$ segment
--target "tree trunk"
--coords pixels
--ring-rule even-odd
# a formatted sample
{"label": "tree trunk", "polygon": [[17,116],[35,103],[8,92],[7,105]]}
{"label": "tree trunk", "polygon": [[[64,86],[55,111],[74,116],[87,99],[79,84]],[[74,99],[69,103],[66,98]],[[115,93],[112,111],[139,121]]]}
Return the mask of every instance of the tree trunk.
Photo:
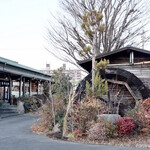
{"label": "tree trunk", "polygon": [[51,81],[49,84],[49,96],[52,107],[53,118],[54,122],[54,127],[55,125],[55,114],[54,107],[54,103],[52,95],[51,86]]}
{"label": "tree trunk", "polygon": [[92,59],[92,92],[94,92],[94,82],[96,69],[95,66],[95,59],[96,55],[95,57],[96,53],[96,40],[97,36],[96,38],[96,33],[95,31],[93,38],[93,47],[92,45],[93,50]]}
{"label": "tree trunk", "polygon": [[[69,95],[69,101],[67,107],[66,113],[64,118],[63,129],[63,136],[64,138],[67,134],[67,130],[68,126],[67,127],[67,122],[69,111],[72,105],[72,103],[75,97],[75,91],[74,94],[72,89]],[[72,95],[72,93],[73,93],[73,94]]]}

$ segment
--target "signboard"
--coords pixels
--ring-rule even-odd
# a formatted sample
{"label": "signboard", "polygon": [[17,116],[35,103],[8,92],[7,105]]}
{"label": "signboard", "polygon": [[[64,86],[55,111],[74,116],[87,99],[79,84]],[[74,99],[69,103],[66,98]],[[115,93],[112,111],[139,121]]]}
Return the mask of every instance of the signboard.
{"label": "signboard", "polygon": [[10,82],[8,81],[4,81],[0,80],[0,87],[6,86],[10,86]]}

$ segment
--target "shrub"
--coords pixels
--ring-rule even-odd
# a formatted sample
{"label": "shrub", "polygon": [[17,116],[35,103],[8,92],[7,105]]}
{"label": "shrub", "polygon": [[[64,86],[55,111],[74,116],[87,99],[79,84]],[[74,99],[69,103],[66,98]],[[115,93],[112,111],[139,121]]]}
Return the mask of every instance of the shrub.
{"label": "shrub", "polygon": [[92,140],[100,140],[104,139],[103,140],[107,138],[105,137],[109,138],[112,138],[118,136],[117,129],[117,125],[111,123],[113,122],[109,121],[105,121],[104,119],[98,119],[98,123],[96,123],[92,126],[93,127],[89,129],[88,134],[88,138]]}
{"label": "shrub", "polygon": [[[34,132],[36,129],[38,133],[38,131],[43,132],[47,132],[52,130],[54,126],[54,117],[52,111],[52,105],[51,101],[47,99],[38,110],[37,113],[39,117],[38,122],[39,122],[36,126],[34,125],[32,129]],[[56,125],[58,122],[59,126],[59,129],[62,131],[63,120],[65,109],[64,101],[61,99],[54,99],[54,107],[55,117],[55,121]]]}
{"label": "shrub", "polygon": [[135,120],[134,122],[133,118],[129,117],[121,117],[123,118],[119,118],[116,122],[115,125],[117,125],[117,131],[120,136],[124,136],[125,134],[125,136],[130,135],[132,134],[134,129],[135,129],[136,125]]}
{"label": "shrub", "polygon": [[93,98],[86,96],[86,97],[82,99],[82,101],[77,104],[75,104],[73,109],[74,115],[73,113],[74,117],[73,115],[74,121],[74,125],[76,129],[77,132],[78,130],[78,133],[83,134],[89,129],[89,123],[97,119],[97,115],[103,113],[104,111],[104,107],[102,103],[102,102],[99,101]]}
{"label": "shrub", "polygon": [[93,127],[89,129],[88,134],[88,138],[92,140],[102,140],[106,139],[106,127],[104,121],[101,120],[101,121],[93,125]]}
{"label": "shrub", "polygon": [[130,117],[134,119],[136,123],[139,130],[141,130],[141,129],[146,127],[149,128],[150,128],[150,98],[147,99],[143,101],[138,101],[137,100],[136,105],[134,109],[129,109],[126,114],[127,117]]}
{"label": "shrub", "polygon": [[108,138],[112,138],[118,136],[117,129],[117,125],[111,123],[113,122],[109,121],[105,123],[106,131],[106,135]]}
{"label": "shrub", "polygon": [[143,107],[145,108],[147,112],[150,111],[150,97],[146,99],[142,102]]}
{"label": "shrub", "polygon": [[75,133],[69,133],[68,136],[69,140],[74,140],[75,138]]}
{"label": "shrub", "polygon": [[144,122],[146,127],[150,129],[150,98],[148,98],[142,102],[142,105],[144,109],[144,118],[145,116]]}
{"label": "shrub", "polygon": [[51,104],[47,102],[46,104],[42,104],[44,105],[39,109],[38,113],[39,117],[39,122],[40,122],[38,126],[39,126],[40,130],[42,127],[42,131],[48,130],[48,131],[52,130],[53,126],[54,126],[53,121],[53,117],[51,109]]}
{"label": "shrub", "polygon": [[38,110],[38,109],[41,105],[41,101],[36,99],[33,97],[21,96],[23,97],[21,97],[18,99],[24,103],[25,112],[34,112]]}

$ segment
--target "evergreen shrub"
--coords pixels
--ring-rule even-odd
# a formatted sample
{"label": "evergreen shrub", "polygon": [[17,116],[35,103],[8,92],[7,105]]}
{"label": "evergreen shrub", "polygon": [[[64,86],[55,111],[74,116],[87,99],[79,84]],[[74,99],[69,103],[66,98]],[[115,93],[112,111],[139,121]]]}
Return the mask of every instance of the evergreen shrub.
{"label": "evergreen shrub", "polygon": [[136,124],[133,118],[129,117],[123,117],[119,118],[116,122],[115,125],[117,125],[117,131],[119,136],[123,136],[126,135],[124,136],[131,135],[132,134],[136,126]]}

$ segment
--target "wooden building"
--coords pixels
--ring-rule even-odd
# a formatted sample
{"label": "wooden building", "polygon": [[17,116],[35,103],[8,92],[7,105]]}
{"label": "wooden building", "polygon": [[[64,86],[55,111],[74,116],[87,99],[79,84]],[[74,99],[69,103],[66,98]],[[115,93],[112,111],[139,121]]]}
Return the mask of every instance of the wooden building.
{"label": "wooden building", "polygon": [[[106,69],[104,74],[101,73],[101,76],[107,80],[109,85],[109,96],[112,102],[113,101],[118,101],[118,102],[123,104],[124,106],[129,104],[129,102],[133,108],[136,100],[146,99],[146,98],[150,97],[150,51],[129,46],[123,48],[112,51],[107,53],[101,54],[96,57],[96,60],[99,61],[104,58],[109,60],[111,62],[110,63]],[[92,62],[90,58],[89,60],[84,60],[77,63],[83,68],[89,72],[89,75],[85,77],[85,78],[80,84],[78,87],[77,91],[83,92],[85,88],[85,86],[86,80],[90,81],[91,80],[91,76]]]}
{"label": "wooden building", "polygon": [[[43,84],[45,81],[50,82],[50,75],[44,73],[32,68],[19,64],[18,62],[12,61],[11,60],[0,57],[0,88],[2,89],[1,92],[3,92],[1,98],[2,101],[8,100],[8,103],[12,104],[12,90],[13,84],[14,82],[18,82],[19,88],[19,97],[21,96],[25,96],[26,92],[28,92],[28,95],[31,96],[33,90],[37,92],[35,93],[38,94],[39,89],[39,85]],[[26,86],[28,83],[28,89]]]}

